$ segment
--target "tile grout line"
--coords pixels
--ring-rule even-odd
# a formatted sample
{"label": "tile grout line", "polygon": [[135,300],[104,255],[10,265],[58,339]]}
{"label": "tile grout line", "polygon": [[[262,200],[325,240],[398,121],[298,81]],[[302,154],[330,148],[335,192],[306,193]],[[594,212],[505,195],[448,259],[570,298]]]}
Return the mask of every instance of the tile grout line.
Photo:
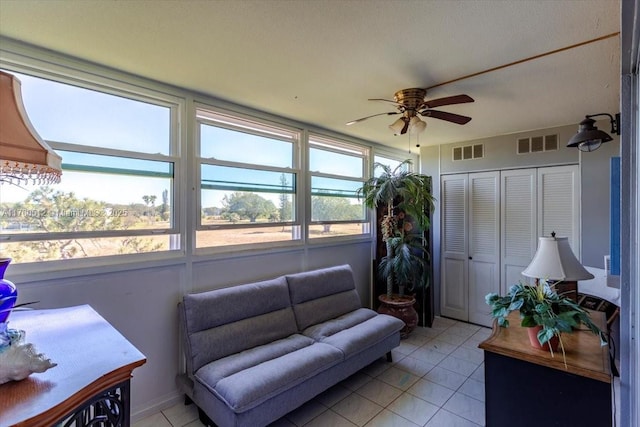
{"label": "tile grout line", "polygon": [[[434,366],[430,371],[426,373],[418,379],[423,379],[429,372],[437,367],[448,371],[465,377],[465,381],[463,381],[461,385],[456,388],[455,390],[441,384],[435,383],[450,390],[454,392],[442,405],[434,405],[438,407],[438,411],[430,418],[425,425],[441,410],[451,413],[458,417],[470,422],[475,425],[480,426],[473,421],[467,418],[449,411],[443,407],[458,393],[462,393],[461,394],[480,403],[484,406],[485,403],[475,398],[464,393],[460,392],[461,387],[466,383],[480,366],[482,365],[482,362],[475,368],[471,374],[467,375],[462,374],[458,372],[452,371],[443,366],[440,366],[440,363],[450,356],[457,360],[461,360],[467,362],[475,364],[475,362],[468,361],[463,359],[461,359],[452,355],[456,350],[460,348],[470,339],[478,332],[482,330],[482,327],[477,327],[479,328],[470,335],[471,336],[466,337],[456,334],[454,332],[450,332],[455,335],[465,339],[463,342],[457,345],[449,343],[447,343],[456,346],[455,349],[448,354],[445,354],[445,359],[443,359]],[[441,332],[429,340],[412,352],[404,356],[407,357],[411,357],[410,355],[414,353],[424,346],[428,344],[428,342],[436,339],[444,333],[448,331],[453,327],[457,325],[457,323],[445,329]],[[421,400],[426,401],[419,396],[414,395],[407,390],[405,393],[408,393],[413,396]],[[432,349],[440,354],[444,354],[440,352],[436,349]],[[433,403],[427,401],[425,402],[433,404]],[[432,382],[428,380],[424,381]],[[483,385],[484,388],[484,382]]]}
{"label": "tile grout line", "polygon": [[[476,333],[483,329],[480,327],[469,336],[464,336],[451,332],[452,334],[465,339],[463,342],[457,345],[456,344],[446,343],[456,347],[451,352],[447,354],[440,352],[435,348],[432,350],[447,356],[443,359],[430,370],[422,376],[417,378],[418,380],[422,379],[429,382],[433,382],[424,378],[430,371],[438,367],[452,373],[465,377],[465,381],[463,381],[461,385],[454,389],[441,384],[433,383],[453,391],[453,393],[441,406],[425,400],[409,391],[410,388],[403,392],[425,402],[438,407],[438,411],[430,418],[425,425],[441,410],[445,411],[452,414],[453,413],[443,408],[449,400],[454,397],[457,392],[484,405],[485,403],[473,397],[459,391],[468,379],[469,380],[475,371],[481,366],[482,362],[476,366],[472,373],[468,375],[463,374],[448,369],[440,364],[449,357],[469,363],[476,364],[475,362],[463,359],[453,356],[453,354],[458,348],[463,348],[463,344],[473,337]],[[418,350],[426,345],[431,341],[438,339],[438,337],[453,327],[457,325],[457,323],[450,326],[439,333],[419,346],[413,351],[408,354],[404,355],[404,358],[409,357]],[[474,422],[457,414],[453,414],[455,415],[470,422],[475,425],[479,425]],[[406,371],[401,367],[396,368],[413,375],[411,372]],[[398,399],[402,397],[401,395],[388,405],[385,409]],[[393,412],[405,419],[408,419],[401,415]]]}

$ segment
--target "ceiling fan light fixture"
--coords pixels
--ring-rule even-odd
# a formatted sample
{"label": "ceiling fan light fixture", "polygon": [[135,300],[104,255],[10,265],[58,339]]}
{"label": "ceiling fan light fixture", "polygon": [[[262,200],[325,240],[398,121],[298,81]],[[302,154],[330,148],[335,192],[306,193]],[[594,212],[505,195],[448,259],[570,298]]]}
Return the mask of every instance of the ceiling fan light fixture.
{"label": "ceiling fan light fixture", "polygon": [[406,124],[405,120],[407,120],[403,117],[402,117],[398,119],[395,122],[389,126],[389,129],[393,131],[394,135],[398,135],[402,134]]}
{"label": "ceiling fan light fixture", "polygon": [[410,132],[415,133],[421,133],[426,129],[427,125],[427,123],[419,118],[418,116],[415,116],[410,119],[409,126],[409,128]]}
{"label": "ceiling fan light fixture", "polygon": [[474,102],[473,98],[464,94],[440,98],[427,101],[425,99],[426,93],[426,89],[418,88],[402,89],[394,94],[394,100],[378,98],[372,98],[368,101],[381,101],[394,104],[397,111],[375,114],[357,119],[346,123],[347,126],[364,121],[370,118],[385,115],[401,114],[403,116],[390,125],[389,129],[393,131],[395,136],[402,135],[408,132],[414,134],[423,132],[428,124],[417,116],[429,117],[463,125],[469,122],[472,118],[457,114],[431,109],[434,107]]}

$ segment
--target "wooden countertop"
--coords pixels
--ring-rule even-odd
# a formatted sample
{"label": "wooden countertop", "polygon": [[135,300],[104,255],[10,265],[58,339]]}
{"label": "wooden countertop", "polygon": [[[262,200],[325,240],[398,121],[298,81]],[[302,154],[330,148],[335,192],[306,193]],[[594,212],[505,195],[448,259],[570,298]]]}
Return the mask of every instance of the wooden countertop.
{"label": "wooden countertop", "polygon": [[89,398],[129,379],[133,370],[146,362],[146,358],[113,327],[88,305],[67,308],[44,310],[14,311],[8,319],[10,328],[26,331],[26,342],[34,344],[36,352],[41,353],[59,365],[43,373],[35,373],[21,381],[13,381],[0,385],[0,426],[50,426],[75,409]]}
{"label": "wooden countertop", "polygon": [[[601,347],[599,337],[587,330],[584,326],[570,334],[562,334],[562,341],[564,345],[566,360],[566,368],[564,361],[561,348],[552,357],[549,351],[535,349],[530,345],[527,330],[520,326],[521,320],[517,311],[508,316],[509,328],[500,328],[494,320],[492,335],[488,339],[480,343],[479,347],[487,351],[522,360],[608,383],[611,382],[610,360],[607,346]],[[591,311],[590,316],[594,322],[601,330],[606,331],[606,321],[604,313]]]}

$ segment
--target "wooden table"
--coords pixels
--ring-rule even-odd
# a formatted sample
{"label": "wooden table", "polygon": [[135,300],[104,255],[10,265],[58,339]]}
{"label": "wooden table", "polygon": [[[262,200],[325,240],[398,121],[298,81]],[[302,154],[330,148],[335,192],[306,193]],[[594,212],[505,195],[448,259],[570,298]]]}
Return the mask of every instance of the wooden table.
{"label": "wooden table", "polygon": [[0,426],[42,426],[65,425],[84,426],[101,419],[105,423],[100,425],[129,426],[130,420],[129,383],[133,369],[145,363],[147,359],[114,328],[88,305],[67,308],[44,310],[14,311],[9,318],[9,327],[26,331],[26,342],[34,344],[36,350],[59,365],[43,373],[35,373],[22,381],[10,382],[0,385]]}
{"label": "wooden table", "polygon": [[[494,322],[492,335],[478,346],[485,352],[485,394],[486,426],[496,427],[517,425],[521,427],[536,426],[559,426],[604,427],[612,425],[611,376],[608,346],[601,347],[598,337],[585,329],[562,335],[566,356],[566,367],[560,348],[552,357],[548,351],[534,349],[530,344],[526,328],[520,326],[519,312],[512,312],[509,317],[509,328],[501,328]],[[606,331],[605,315],[601,312],[590,312],[592,319],[601,329]]]}

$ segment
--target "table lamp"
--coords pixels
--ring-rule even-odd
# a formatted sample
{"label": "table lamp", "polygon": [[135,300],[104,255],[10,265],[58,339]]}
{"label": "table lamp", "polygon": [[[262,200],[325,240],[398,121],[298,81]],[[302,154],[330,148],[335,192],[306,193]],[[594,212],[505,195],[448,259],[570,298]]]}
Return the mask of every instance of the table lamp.
{"label": "table lamp", "polygon": [[522,273],[525,277],[535,278],[537,282],[540,278],[551,281],[560,281],[556,285],[556,291],[559,296],[569,297],[577,302],[577,296],[578,292],[577,285],[578,280],[594,279],[593,275],[587,271],[577,259],[571,249],[567,237],[556,237],[555,232],[551,232],[551,237],[539,237],[539,244],[536,252],[531,262],[528,266]]}

